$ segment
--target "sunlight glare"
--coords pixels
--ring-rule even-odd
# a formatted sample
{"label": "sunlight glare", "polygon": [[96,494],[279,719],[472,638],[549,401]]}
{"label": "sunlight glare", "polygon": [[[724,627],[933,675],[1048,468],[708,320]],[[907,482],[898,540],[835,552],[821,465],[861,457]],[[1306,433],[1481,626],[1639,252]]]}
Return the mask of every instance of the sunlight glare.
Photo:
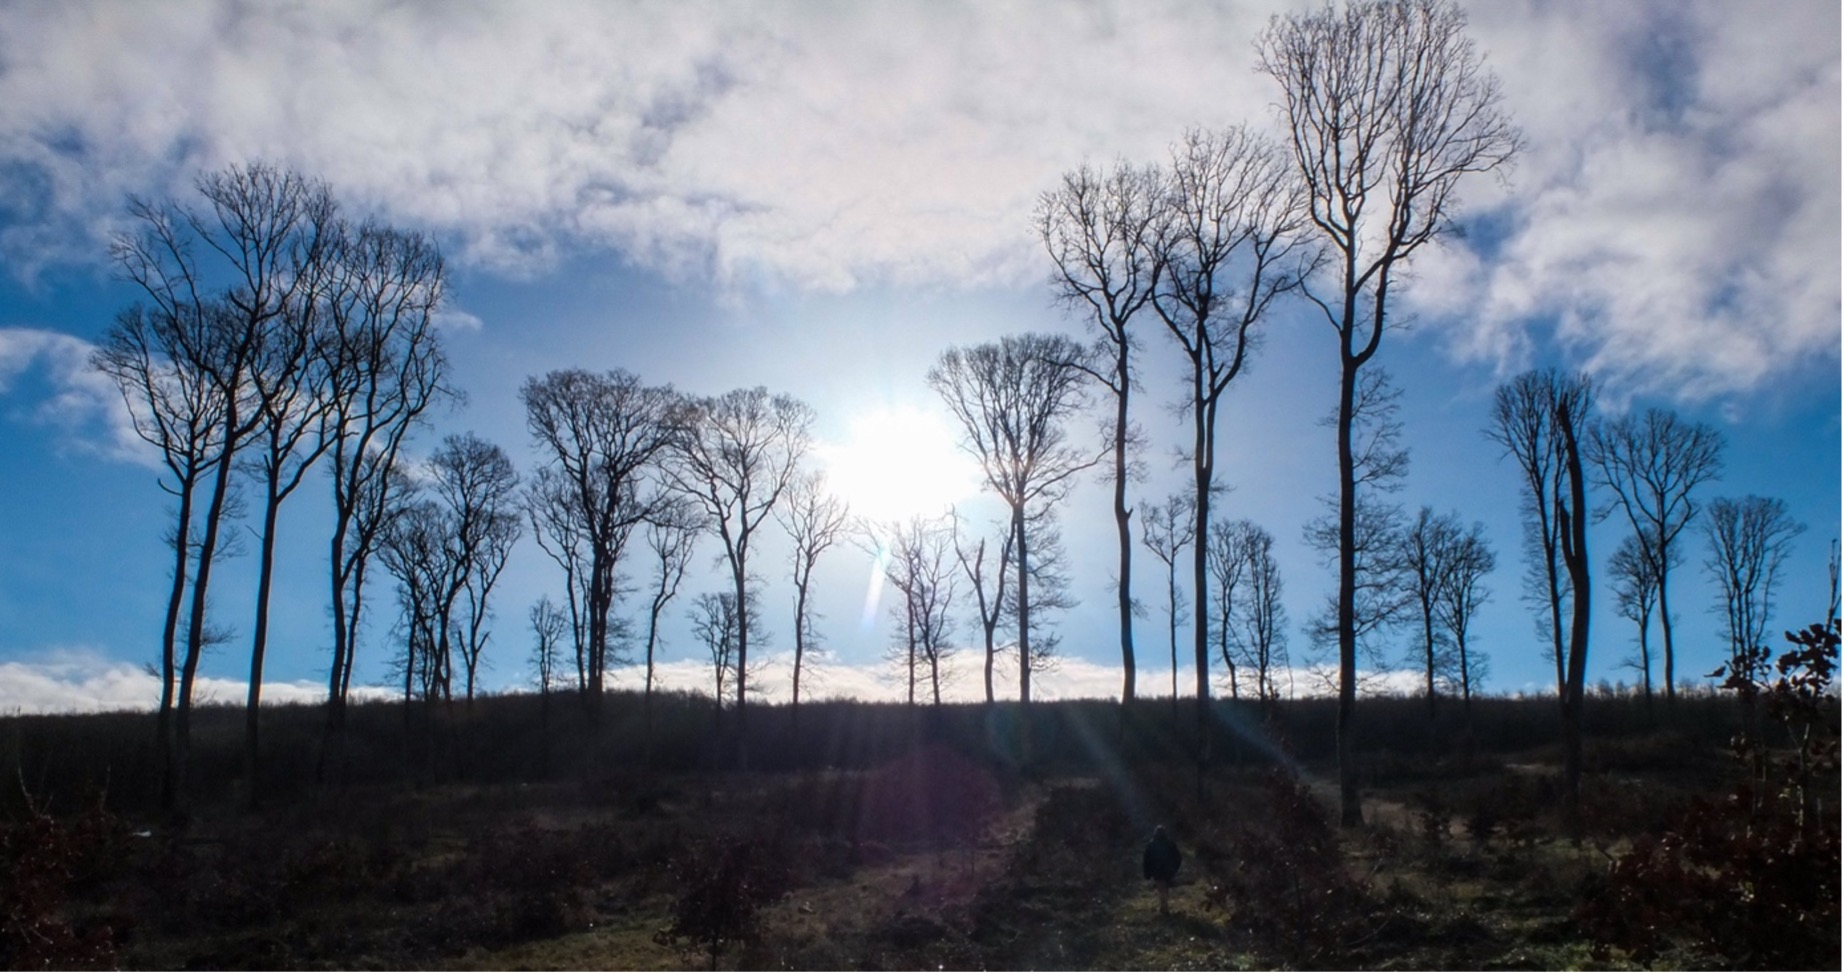
{"label": "sunlight glare", "polygon": [[978,467],[957,445],[947,426],[936,416],[915,408],[867,412],[854,419],[845,444],[822,444],[816,451],[825,467],[829,487],[848,503],[854,515],[877,522],[944,515],[951,506],[980,492],[981,484]]}

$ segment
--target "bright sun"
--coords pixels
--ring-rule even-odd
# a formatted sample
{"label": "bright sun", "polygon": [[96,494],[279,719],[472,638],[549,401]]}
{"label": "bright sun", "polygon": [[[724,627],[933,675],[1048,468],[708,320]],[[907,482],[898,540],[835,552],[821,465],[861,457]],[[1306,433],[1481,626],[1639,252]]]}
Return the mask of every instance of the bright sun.
{"label": "bright sun", "polygon": [[849,503],[853,514],[876,522],[940,515],[952,505],[979,492],[981,485],[978,467],[957,445],[948,428],[937,418],[916,408],[868,412],[853,420],[846,442],[822,444],[817,451],[826,468],[829,487]]}

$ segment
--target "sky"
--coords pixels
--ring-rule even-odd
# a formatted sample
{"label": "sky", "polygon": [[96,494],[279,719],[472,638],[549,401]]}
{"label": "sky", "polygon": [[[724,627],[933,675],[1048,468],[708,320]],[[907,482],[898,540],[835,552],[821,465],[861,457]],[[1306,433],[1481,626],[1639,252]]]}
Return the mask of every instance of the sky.
{"label": "sky", "polygon": [[[700,395],[757,385],[803,398],[817,413],[812,457],[862,514],[955,502],[979,526],[999,512],[965,472],[948,415],[923,378],[941,351],[1022,331],[1084,332],[1054,300],[1030,218],[1037,198],[1077,165],[1159,161],[1188,127],[1277,127],[1273,81],[1255,70],[1254,40],[1288,2],[688,3],[74,3],[0,4],[0,713],[153,706],[171,504],[113,386],[87,367],[89,351],[136,294],[112,275],[107,242],[129,228],[127,197],[188,199],[197,174],[258,159],[327,180],[347,210],[431,235],[447,256],[451,287],[441,332],[465,401],[433,414],[412,452],[469,429],[502,446],[525,471],[536,461],[516,391],[525,378],[559,368],[620,369]],[[1840,14],[1837,2],[1497,0],[1466,5],[1472,34],[1526,143],[1513,168],[1465,183],[1455,210],[1463,234],[1414,257],[1378,360],[1401,388],[1410,473],[1397,501],[1483,524],[1499,559],[1476,631],[1493,693],[1543,692],[1553,681],[1523,590],[1517,471],[1484,435],[1495,386],[1532,366],[1587,370],[1601,386],[1604,415],[1658,406],[1716,427],[1725,439],[1722,476],[1696,496],[1777,496],[1804,527],[1786,567],[1769,633],[1821,619],[1840,514]],[[1304,627],[1335,581],[1300,535],[1337,476],[1333,432],[1317,423],[1334,401],[1337,354],[1332,330],[1299,302],[1276,308],[1259,354],[1227,395],[1219,433],[1226,517],[1255,519],[1277,539],[1294,662],[1315,657]],[[1108,696],[1121,684],[1109,492],[1091,478],[1060,506],[1074,607],[1057,619],[1063,659],[1039,695]],[[326,481],[315,478],[286,507],[266,699],[312,699],[327,670]],[[895,632],[868,552],[848,542],[820,561],[821,694],[889,698],[898,686],[883,658]],[[1148,476],[1130,496],[1157,502],[1182,484],[1181,352],[1147,322],[1138,356]],[[528,605],[561,594],[562,574],[526,538],[497,588],[488,687],[530,686]],[[1691,534],[1671,587],[1682,677],[1708,673],[1723,657],[1702,539]],[[247,552],[219,568],[212,613],[233,635],[203,663],[205,699],[241,700],[255,575]],[[1627,681],[1635,628],[1615,614],[1604,563],[1626,528],[1617,517],[1595,525],[1590,680]],[[785,544],[774,529],[752,560],[764,581],[768,697],[784,695],[792,606]],[[1169,685],[1163,568],[1137,542],[1134,573],[1142,694]],[[693,596],[722,587],[716,542],[704,542],[663,649],[673,685],[704,686],[709,670],[684,618]],[[386,684],[392,638],[389,588],[378,588],[354,682]],[[979,693],[978,663],[966,655],[951,695]],[[1388,643],[1385,670],[1400,666],[1409,633]]]}

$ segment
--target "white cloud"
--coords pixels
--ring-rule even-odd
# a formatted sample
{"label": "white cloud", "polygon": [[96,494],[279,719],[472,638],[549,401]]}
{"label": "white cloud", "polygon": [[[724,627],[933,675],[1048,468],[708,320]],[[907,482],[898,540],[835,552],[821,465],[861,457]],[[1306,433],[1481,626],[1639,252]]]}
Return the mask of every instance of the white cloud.
{"label": "white cloud", "polygon": [[[666,273],[733,287],[1029,284],[1044,272],[1027,224],[1037,194],[1083,159],[1155,158],[1185,126],[1268,119],[1274,95],[1250,52],[1271,11],[1262,7],[1176,0],[1151,5],[702,3],[380,4],[364,0],[282,7],[200,1],[184,5],[13,4],[0,18],[0,251],[24,274],[44,262],[96,256],[126,193],[172,194],[197,170],[260,156],[325,176],[356,206],[443,233],[466,262],[538,274],[579,245],[609,246]],[[1531,328],[1558,319],[1563,344],[1610,380],[1697,397],[1749,390],[1808,355],[1837,351],[1839,299],[1839,10],[1833,4],[1607,4],[1527,1],[1467,7],[1529,144],[1509,199],[1488,179],[1465,190],[1470,207],[1496,210],[1506,230],[1484,262],[1466,248],[1420,257],[1412,310],[1450,320],[1454,354],[1516,368],[1532,351]]]}
{"label": "white cloud", "polygon": [[[108,658],[96,650],[81,647],[57,649],[36,653],[26,659],[0,662],[0,714],[83,713],[119,711],[153,711],[159,703],[160,685],[158,677],[133,664]],[[247,681],[199,676],[194,687],[195,703],[241,703],[246,697]],[[273,703],[310,703],[326,699],[325,687],[310,681],[264,682],[264,700]],[[382,695],[382,691],[361,687],[351,691],[357,696]]]}
{"label": "white cloud", "polygon": [[[42,651],[0,664],[0,714],[77,713],[154,710],[159,700],[159,679],[140,666],[109,658],[94,649],[75,647]],[[898,673],[888,666],[842,664],[819,659],[804,664],[804,700],[844,699],[871,702],[901,702],[905,688]],[[1118,699],[1122,674],[1118,667],[1070,657],[1058,660],[1053,669],[1033,675],[1034,700]],[[711,669],[706,662],[681,659],[656,664],[657,689],[712,694]],[[790,697],[791,655],[771,652],[755,679],[752,699],[785,704]],[[977,702],[985,698],[976,655],[969,653],[955,660],[955,676],[945,684],[943,699],[950,702]],[[262,699],[271,703],[313,703],[326,700],[325,686],[314,681],[265,681]],[[239,704],[246,698],[246,681],[202,675],[195,685],[195,702]],[[1332,682],[1325,674],[1303,670],[1277,675],[1284,696],[1308,697],[1329,695]],[[1413,672],[1363,673],[1365,694],[1416,693],[1419,685]],[[1161,699],[1170,683],[1170,670],[1142,669],[1137,673],[1140,697]],[[613,690],[640,690],[645,678],[641,667],[627,666],[610,670],[608,685]],[[998,699],[1016,699],[1016,658],[994,672]],[[396,691],[374,687],[354,687],[354,698],[396,699]],[[1187,696],[1194,681],[1189,668],[1179,669],[1180,693]],[[918,701],[928,702],[928,692],[919,685]],[[1228,690],[1217,686],[1212,692],[1223,696]]]}
{"label": "white cloud", "polygon": [[1623,394],[1658,393],[1693,401],[1746,392],[1811,358],[1838,355],[1840,232],[1839,8],[1828,4],[1617,5],[1562,3],[1481,7],[1475,22],[1504,80],[1509,109],[1525,130],[1530,148],[1517,168],[1509,234],[1490,263],[1450,255],[1433,263],[1447,288],[1429,303],[1457,316],[1456,352],[1515,368],[1530,348],[1525,330],[1554,316],[1562,345]]}
{"label": "white cloud", "polygon": [[107,377],[90,367],[93,344],[66,334],[41,329],[0,327],[0,397],[7,397],[21,379],[30,375],[47,383],[48,391],[33,406],[16,415],[32,423],[55,428],[63,435],[62,445],[71,449],[96,451],[111,458],[151,465],[156,461],[150,447],[136,434],[131,414],[115,386]]}

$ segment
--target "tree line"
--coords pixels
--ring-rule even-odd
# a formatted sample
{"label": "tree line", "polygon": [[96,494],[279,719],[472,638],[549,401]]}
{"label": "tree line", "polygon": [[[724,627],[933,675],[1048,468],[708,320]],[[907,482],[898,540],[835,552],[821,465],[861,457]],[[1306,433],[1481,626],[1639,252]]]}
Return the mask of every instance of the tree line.
{"label": "tree line", "polygon": [[[926,375],[1006,520],[983,532],[956,515],[889,525],[858,522],[807,463],[815,415],[804,402],[760,387],[694,396],[617,369],[551,371],[520,388],[536,464],[522,476],[500,448],[469,433],[449,437],[422,463],[405,446],[434,406],[455,399],[435,322],[448,288],[439,249],[424,235],[346,216],[324,182],[257,163],[199,178],[201,207],[131,199],[136,231],[117,238],[111,256],[142,299],[121,313],[95,355],[163,462],[162,488],[174,497],[171,588],[162,632],[157,730],[166,801],[183,802],[193,686],[202,650],[230,637],[208,617],[212,567],[236,545],[224,526],[260,497],[258,587],[251,637],[245,761],[258,762],[260,692],[279,508],[319,466],[333,496],[327,582],[333,622],[323,763],[335,759],[373,567],[396,582],[396,669],[405,699],[471,700],[492,631],[491,593],[514,545],[528,533],[562,573],[562,603],[544,598],[528,612],[540,691],[572,683],[593,715],[626,646],[641,646],[645,707],[651,709],[661,621],[679,595],[698,538],[721,544],[727,590],[700,595],[688,614],[711,659],[717,700],[729,699],[737,762],[747,764],[747,707],[765,629],[752,550],[772,517],[792,543],[795,720],[804,668],[821,646],[809,599],[817,560],[848,538],[875,553],[898,595],[892,657],[908,688],[939,702],[967,602],[982,636],[985,699],[996,701],[996,660],[1016,658],[1018,703],[1056,652],[1055,612],[1068,605],[1057,506],[1085,471],[1102,467],[1112,488],[1123,703],[1136,698],[1133,487],[1144,478],[1144,433],[1129,418],[1154,342],[1181,371],[1190,426],[1188,487],[1159,502],[1139,500],[1140,544],[1165,566],[1174,713],[1179,702],[1181,570],[1189,576],[1196,760],[1208,763],[1211,680],[1220,672],[1231,695],[1274,701],[1292,672],[1273,535],[1255,521],[1220,517],[1219,407],[1284,306],[1324,319],[1339,355],[1340,389],[1329,415],[1339,473],[1324,514],[1304,527],[1338,582],[1306,633],[1336,659],[1342,821],[1361,821],[1350,733],[1363,660],[1381,669],[1387,641],[1405,631],[1432,710],[1443,693],[1469,702],[1487,667],[1469,632],[1497,559],[1480,525],[1424,506],[1412,516],[1392,500],[1408,468],[1393,384],[1373,363],[1413,254],[1455,230],[1453,206],[1461,180],[1508,165],[1521,143],[1456,5],[1436,0],[1373,0],[1274,18],[1257,43],[1259,68],[1276,82],[1284,131],[1275,139],[1247,125],[1183,133],[1160,165],[1077,166],[1041,197],[1030,219],[1052,268],[1051,287],[1089,337],[1028,333],[943,351]],[[1498,388],[1487,432],[1523,473],[1525,592],[1555,665],[1570,794],[1580,774],[1580,713],[1590,619],[1588,521],[1620,515],[1633,530],[1607,562],[1619,612],[1638,626],[1636,669],[1651,700],[1655,618],[1668,703],[1677,671],[1666,578],[1683,561],[1685,529],[1702,526],[1735,660],[1759,644],[1795,525],[1779,501],[1756,497],[1712,500],[1704,518],[1694,492],[1720,473],[1719,434],[1661,409],[1600,420],[1590,378],[1554,370],[1525,373]],[[1099,407],[1105,418],[1099,441],[1074,433],[1071,421]],[[644,623],[616,610],[637,591],[645,593]]]}

